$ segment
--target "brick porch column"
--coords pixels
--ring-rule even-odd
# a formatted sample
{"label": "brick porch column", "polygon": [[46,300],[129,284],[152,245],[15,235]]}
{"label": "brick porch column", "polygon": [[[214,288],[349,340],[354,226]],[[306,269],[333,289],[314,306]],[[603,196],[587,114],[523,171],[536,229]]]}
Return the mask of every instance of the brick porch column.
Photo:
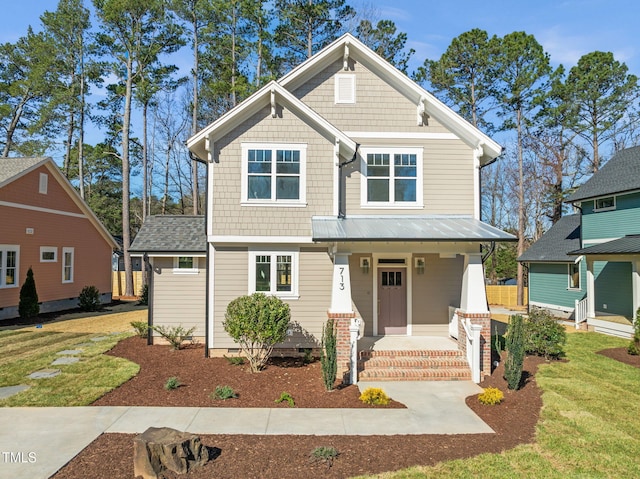
{"label": "brick porch column", "polygon": [[458,342],[459,348],[466,356],[466,332],[461,323],[468,318],[472,324],[482,325],[482,329],[480,335],[480,359],[481,379],[491,374],[491,320],[490,313],[468,313],[459,309],[457,313],[459,319],[458,324]]}
{"label": "brick porch column", "polygon": [[356,316],[355,312],[345,313],[333,313],[329,311],[328,313],[328,319],[333,319],[335,325],[337,336],[337,378],[343,378],[348,384],[348,374],[350,370],[350,334],[349,329],[351,322]]}

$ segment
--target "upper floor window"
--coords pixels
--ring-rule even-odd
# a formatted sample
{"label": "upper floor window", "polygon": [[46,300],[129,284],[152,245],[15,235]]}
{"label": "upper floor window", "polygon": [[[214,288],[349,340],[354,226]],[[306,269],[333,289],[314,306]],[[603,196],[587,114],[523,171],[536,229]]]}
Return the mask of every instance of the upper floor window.
{"label": "upper floor window", "polygon": [[612,210],[616,208],[615,197],[613,196],[606,197],[595,199],[595,206],[594,211]]}
{"label": "upper floor window", "polygon": [[62,251],[63,255],[62,262],[62,283],[73,283],[74,279],[74,248],[70,247],[65,247]]}
{"label": "upper floor window", "polygon": [[254,144],[244,143],[242,147],[243,163],[242,196],[243,204],[282,205],[303,205],[306,200],[306,144]]}
{"label": "upper floor window", "polygon": [[19,246],[15,245],[0,245],[0,288],[9,288],[18,286],[18,279],[19,253]]}
{"label": "upper floor window", "polygon": [[568,289],[574,289],[578,290],[581,288],[580,283],[580,262],[575,263],[569,263],[568,268]]}
{"label": "upper floor window", "polygon": [[363,159],[362,190],[361,201],[363,206],[389,206],[402,208],[407,207],[422,207],[423,200],[422,181],[422,148],[362,148]]}

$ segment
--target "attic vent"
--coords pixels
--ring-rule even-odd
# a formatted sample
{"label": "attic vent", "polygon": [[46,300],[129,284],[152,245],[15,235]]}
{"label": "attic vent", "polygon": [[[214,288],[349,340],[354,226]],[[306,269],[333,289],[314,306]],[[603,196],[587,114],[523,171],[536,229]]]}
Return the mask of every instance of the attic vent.
{"label": "attic vent", "polygon": [[40,173],[39,178],[39,193],[42,194],[47,194],[48,188],[48,175],[45,173]]}
{"label": "attic vent", "polygon": [[355,75],[335,75],[335,103],[355,103]]}

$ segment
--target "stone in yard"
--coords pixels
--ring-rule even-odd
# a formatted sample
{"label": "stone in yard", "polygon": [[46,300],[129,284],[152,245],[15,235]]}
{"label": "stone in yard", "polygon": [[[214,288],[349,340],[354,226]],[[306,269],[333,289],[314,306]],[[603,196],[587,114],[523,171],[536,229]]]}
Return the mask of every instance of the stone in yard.
{"label": "stone in yard", "polygon": [[76,363],[79,361],[79,357],[61,357],[56,359],[50,364],[55,365],[66,365]]}
{"label": "stone in yard", "polygon": [[29,388],[31,386],[27,385],[13,385],[15,386],[0,387],[0,399],[5,399],[9,397],[25,390]]}
{"label": "stone in yard", "polygon": [[99,342],[108,339],[108,337],[104,336],[99,336],[101,337],[97,337],[91,338],[91,341],[95,342]]}
{"label": "stone in yard", "polygon": [[141,476],[145,479],[156,479],[164,477],[162,473],[167,470],[180,474],[186,473],[193,469],[206,464],[209,459],[208,449],[202,445],[199,436],[165,427],[161,428],[151,427],[134,439],[134,477]]}
{"label": "stone in yard", "polygon": [[64,350],[57,353],[59,355],[75,355],[80,354],[84,351],[80,349],[76,349],[74,350]]}
{"label": "stone in yard", "polygon": [[30,374],[29,377],[32,379],[37,379],[52,378],[60,374],[61,371],[58,369],[44,369]]}

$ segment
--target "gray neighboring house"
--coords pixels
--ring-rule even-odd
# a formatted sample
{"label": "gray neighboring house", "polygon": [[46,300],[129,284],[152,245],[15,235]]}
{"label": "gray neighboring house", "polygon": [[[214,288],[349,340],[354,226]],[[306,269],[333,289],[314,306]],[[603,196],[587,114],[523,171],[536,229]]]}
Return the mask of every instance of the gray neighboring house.
{"label": "gray neighboring house", "polygon": [[194,336],[204,337],[206,325],[206,248],[205,223],[204,216],[165,215],[167,216],[148,216],[130,247],[130,254],[143,257],[149,266],[149,324],[172,326],[181,325],[187,329],[195,327]]}

